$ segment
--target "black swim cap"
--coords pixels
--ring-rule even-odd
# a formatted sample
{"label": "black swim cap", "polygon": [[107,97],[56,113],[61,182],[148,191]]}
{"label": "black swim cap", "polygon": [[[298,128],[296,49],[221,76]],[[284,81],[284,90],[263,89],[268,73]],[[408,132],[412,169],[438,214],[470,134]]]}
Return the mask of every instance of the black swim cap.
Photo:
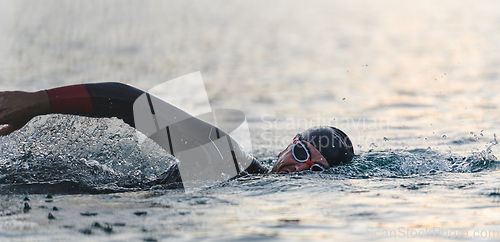
{"label": "black swim cap", "polygon": [[345,164],[350,161],[354,157],[354,153],[353,146],[350,140],[346,134],[340,130],[334,127],[324,126],[316,126],[308,129],[301,133],[297,134],[297,137],[300,137],[301,140],[309,142],[312,145],[325,157],[328,163],[331,167]]}

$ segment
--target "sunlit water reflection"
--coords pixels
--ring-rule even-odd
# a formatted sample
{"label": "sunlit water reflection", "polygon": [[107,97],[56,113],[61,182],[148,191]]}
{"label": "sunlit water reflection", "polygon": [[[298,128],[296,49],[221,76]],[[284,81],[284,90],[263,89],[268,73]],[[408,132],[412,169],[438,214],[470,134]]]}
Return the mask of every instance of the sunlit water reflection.
{"label": "sunlit water reflection", "polygon": [[[29,91],[85,82],[117,81],[148,89],[167,80],[201,70],[212,107],[237,109],[246,112],[252,136],[253,154],[269,167],[297,132],[318,124],[334,125],[345,131],[354,140],[356,156],[351,164],[321,173],[258,175],[230,181],[190,195],[178,190],[158,189],[143,191],[125,185],[153,177],[166,169],[173,160],[149,140],[138,146],[134,130],[115,118],[103,120],[55,115],[36,118],[20,131],[0,139],[0,200],[0,239],[5,240],[187,240],[364,240],[391,237],[395,239],[420,237],[446,239],[462,237],[479,240],[499,238],[498,148],[495,134],[499,134],[498,85],[500,7],[498,2],[411,1],[317,1],[313,3],[300,1],[204,2],[176,1],[157,2],[115,1],[98,2],[72,1],[46,1],[42,2],[0,1],[0,89]],[[179,92],[189,97],[189,90],[179,86]],[[26,196],[31,209],[23,210]]]}

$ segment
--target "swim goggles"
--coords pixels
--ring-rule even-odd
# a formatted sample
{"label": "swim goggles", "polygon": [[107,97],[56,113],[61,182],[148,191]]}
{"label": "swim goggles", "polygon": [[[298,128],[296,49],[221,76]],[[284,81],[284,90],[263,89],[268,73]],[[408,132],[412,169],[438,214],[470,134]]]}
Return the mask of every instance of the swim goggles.
{"label": "swim goggles", "polygon": [[294,137],[293,142],[292,153],[295,160],[302,163],[306,163],[309,165],[309,169],[312,171],[325,171],[326,169],[322,166],[318,164],[311,162],[310,157],[311,157],[309,151],[306,146],[302,141],[301,143],[300,137],[295,136],[297,137]]}

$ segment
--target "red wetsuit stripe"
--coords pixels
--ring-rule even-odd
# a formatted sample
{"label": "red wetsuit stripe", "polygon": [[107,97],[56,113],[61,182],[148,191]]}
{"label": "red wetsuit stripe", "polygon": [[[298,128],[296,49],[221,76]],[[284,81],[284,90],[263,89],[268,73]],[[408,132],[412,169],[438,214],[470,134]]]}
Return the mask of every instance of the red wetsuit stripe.
{"label": "red wetsuit stripe", "polygon": [[82,84],[78,85],[68,86],[46,90],[49,96],[50,104],[50,113],[74,114],[79,113],[86,113],[90,114],[93,113],[93,109],[91,101],[86,87]]}

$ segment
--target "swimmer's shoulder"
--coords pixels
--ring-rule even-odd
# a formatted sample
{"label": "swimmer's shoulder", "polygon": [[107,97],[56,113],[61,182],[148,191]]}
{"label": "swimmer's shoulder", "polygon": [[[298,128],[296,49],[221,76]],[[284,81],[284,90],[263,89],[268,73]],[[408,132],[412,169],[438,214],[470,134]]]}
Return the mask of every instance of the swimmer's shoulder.
{"label": "swimmer's shoulder", "polygon": [[252,162],[245,171],[250,174],[261,174],[268,173],[269,171],[269,169],[265,167],[255,158],[253,158]]}

